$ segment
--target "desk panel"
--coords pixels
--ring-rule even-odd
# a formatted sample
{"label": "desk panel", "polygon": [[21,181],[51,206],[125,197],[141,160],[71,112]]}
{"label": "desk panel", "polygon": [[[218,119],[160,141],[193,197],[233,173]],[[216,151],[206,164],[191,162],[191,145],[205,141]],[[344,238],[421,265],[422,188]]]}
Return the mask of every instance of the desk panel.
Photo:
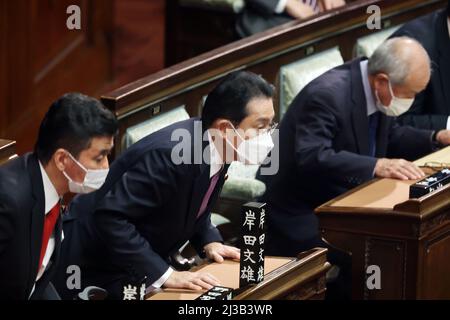
{"label": "desk panel", "polygon": [[[229,287],[235,289],[239,288],[239,261],[226,260],[221,264],[217,263],[213,263],[198,267],[195,271],[207,272],[218,278],[222,286]],[[192,290],[176,289],[166,289],[152,296],[147,300],[193,300],[199,297],[203,292],[193,292]],[[267,257],[265,261],[265,273],[266,275],[293,260],[295,259],[293,258]]]}

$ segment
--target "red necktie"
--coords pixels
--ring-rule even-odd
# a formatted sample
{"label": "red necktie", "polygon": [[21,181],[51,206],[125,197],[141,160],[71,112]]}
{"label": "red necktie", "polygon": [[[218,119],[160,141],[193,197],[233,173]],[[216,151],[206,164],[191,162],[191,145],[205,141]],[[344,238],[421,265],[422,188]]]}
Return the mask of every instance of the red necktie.
{"label": "red necktie", "polygon": [[39,264],[39,269],[41,268],[49,240],[52,234],[59,216],[60,212],[60,203],[58,202],[50,211],[45,217],[43,236]]}

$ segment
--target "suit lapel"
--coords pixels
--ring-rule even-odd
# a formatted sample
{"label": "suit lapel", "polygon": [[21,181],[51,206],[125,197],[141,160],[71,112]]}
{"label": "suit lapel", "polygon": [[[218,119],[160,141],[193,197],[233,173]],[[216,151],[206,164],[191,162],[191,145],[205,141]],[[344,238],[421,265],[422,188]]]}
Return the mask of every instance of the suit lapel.
{"label": "suit lapel", "polygon": [[[203,156],[202,158],[201,164],[193,165],[195,168],[194,174],[196,177],[193,183],[190,205],[188,214],[186,218],[185,225],[190,227],[195,224],[196,218],[204,196],[208,190],[210,178],[210,165],[204,162]],[[209,152],[209,148],[207,148],[209,143],[208,141],[204,141],[200,136],[201,142],[197,140],[197,143],[201,143],[202,147],[202,156],[204,153],[204,158],[210,157]]]}
{"label": "suit lapel", "polygon": [[368,130],[369,124],[367,114],[367,103],[365,98],[363,85],[362,81],[360,65],[361,59],[355,59],[351,64],[351,81],[352,111],[351,118],[352,116],[352,123],[354,136],[357,146],[359,154],[365,155],[369,155],[369,143]]}
{"label": "suit lapel", "polygon": [[209,186],[209,182],[210,166],[205,164],[201,164],[203,165],[199,165],[198,174],[194,182],[191,195],[191,199],[188,216],[187,215],[186,225],[191,226],[195,224],[196,218],[204,196],[207,191]]}
{"label": "suit lapel", "polygon": [[38,270],[38,267],[42,242],[43,229],[45,212],[45,197],[43,188],[43,184],[38,161],[35,155],[31,155],[29,161],[29,169],[32,186],[34,203],[32,211],[31,221],[30,250],[30,263],[29,268],[30,272],[28,282],[28,292],[30,292],[35,282]]}
{"label": "suit lapel", "polygon": [[381,113],[380,116],[377,134],[376,155],[376,157],[385,157],[387,153],[387,149],[389,137],[389,131],[390,125],[392,120],[390,118],[385,115]]}

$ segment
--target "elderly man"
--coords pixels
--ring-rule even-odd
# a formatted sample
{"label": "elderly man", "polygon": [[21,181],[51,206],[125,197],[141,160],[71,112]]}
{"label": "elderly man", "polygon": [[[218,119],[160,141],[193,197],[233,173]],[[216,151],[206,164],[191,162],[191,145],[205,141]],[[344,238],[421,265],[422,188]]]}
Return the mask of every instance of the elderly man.
{"label": "elderly man", "polygon": [[259,176],[268,186],[263,199],[269,203],[272,211],[268,222],[268,254],[291,256],[315,246],[324,245],[319,237],[318,222],[313,210],[319,205],[375,177],[390,178],[406,180],[423,178],[424,174],[417,166],[405,159],[412,160],[433,151],[437,146],[447,144],[448,130],[437,131],[422,130],[397,124],[395,118],[408,110],[417,95],[426,87],[430,77],[430,61],[426,52],[418,42],[410,38],[402,37],[389,40],[380,46],[369,60],[365,58],[357,59],[329,71],[313,81],[298,94],[280,124],[280,171],[274,176]]}
{"label": "elderly man", "polygon": [[410,110],[399,118],[400,123],[411,125],[419,128],[436,130],[445,129],[450,129],[450,0],[446,10],[442,9],[414,20],[406,24],[395,33],[392,37],[407,36],[414,38],[422,44],[433,62],[433,72],[429,83],[426,89],[417,96],[415,101]]}

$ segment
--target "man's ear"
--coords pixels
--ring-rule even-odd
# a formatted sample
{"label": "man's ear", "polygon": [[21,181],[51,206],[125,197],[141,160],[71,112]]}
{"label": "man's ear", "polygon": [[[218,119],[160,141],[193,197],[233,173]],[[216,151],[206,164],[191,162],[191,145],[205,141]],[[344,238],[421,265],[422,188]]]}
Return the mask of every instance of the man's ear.
{"label": "man's ear", "polygon": [[389,77],[384,73],[379,73],[374,76],[374,83],[375,89],[379,90],[379,89],[385,82],[389,81]]}
{"label": "man's ear", "polygon": [[59,171],[63,171],[66,170],[66,167],[68,163],[68,157],[67,153],[64,149],[60,148],[61,149],[57,149],[55,153],[53,155],[51,161],[53,161],[56,167]]}

